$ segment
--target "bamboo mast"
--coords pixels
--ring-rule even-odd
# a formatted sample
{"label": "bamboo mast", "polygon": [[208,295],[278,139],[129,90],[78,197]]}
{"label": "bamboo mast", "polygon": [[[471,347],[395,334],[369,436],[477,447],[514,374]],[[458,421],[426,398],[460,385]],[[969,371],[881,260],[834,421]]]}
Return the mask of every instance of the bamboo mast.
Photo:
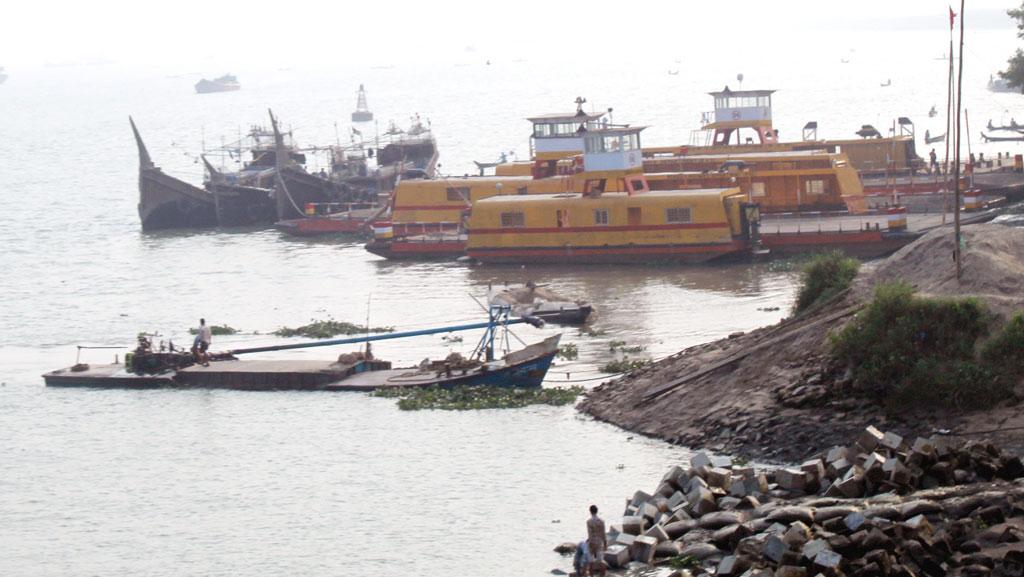
{"label": "bamboo mast", "polygon": [[960,177],[960,149],[961,127],[960,111],[962,107],[962,89],[964,26],[964,10],[965,0],[961,0],[960,25],[960,42],[957,87],[957,106],[956,129],[954,187],[955,193],[954,211],[955,221],[955,243],[954,256],[956,267],[956,276],[958,280],[962,277],[961,230],[960,210],[961,202]]}

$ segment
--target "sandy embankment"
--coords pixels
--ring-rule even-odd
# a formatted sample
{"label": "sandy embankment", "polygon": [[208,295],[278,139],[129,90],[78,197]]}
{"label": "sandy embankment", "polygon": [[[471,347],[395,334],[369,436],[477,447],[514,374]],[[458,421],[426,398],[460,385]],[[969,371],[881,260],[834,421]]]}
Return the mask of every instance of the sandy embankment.
{"label": "sandy embankment", "polygon": [[580,410],[625,429],[692,447],[755,458],[796,462],[853,436],[869,422],[907,436],[926,435],[935,429],[947,429],[959,434],[1003,429],[984,436],[1013,451],[1024,449],[1024,403],[1010,398],[1005,405],[983,412],[922,411],[909,406],[900,414],[887,414],[876,403],[861,399],[839,398],[832,391],[850,378],[846,371],[837,371],[828,360],[828,332],[842,328],[871,297],[875,284],[901,279],[915,287],[919,294],[938,296],[979,296],[996,313],[1004,318],[1024,307],[1024,229],[985,224],[965,227],[964,267],[962,281],[956,280],[952,258],[954,244],[952,230],[936,230],[881,262],[864,267],[849,292],[822,310],[731,338],[692,347],[654,365],[594,389],[579,405]]}

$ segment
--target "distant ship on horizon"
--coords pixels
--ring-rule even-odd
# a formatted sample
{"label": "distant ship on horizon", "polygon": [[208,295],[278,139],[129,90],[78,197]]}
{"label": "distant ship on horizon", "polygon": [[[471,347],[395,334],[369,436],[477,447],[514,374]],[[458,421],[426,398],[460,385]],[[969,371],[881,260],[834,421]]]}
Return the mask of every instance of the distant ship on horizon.
{"label": "distant ship on horizon", "polygon": [[0,84],[2,84],[7,80],[8,76],[5,71],[4,67],[0,66]]}
{"label": "distant ship on horizon", "polygon": [[235,91],[240,90],[240,85],[236,77],[231,74],[226,74],[213,80],[203,79],[194,85],[196,92],[200,94],[220,92]]}

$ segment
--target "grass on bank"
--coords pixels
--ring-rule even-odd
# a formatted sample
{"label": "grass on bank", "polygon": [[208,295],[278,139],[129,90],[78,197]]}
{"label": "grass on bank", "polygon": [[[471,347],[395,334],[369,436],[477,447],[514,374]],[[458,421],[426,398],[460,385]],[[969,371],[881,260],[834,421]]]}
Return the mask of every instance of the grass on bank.
{"label": "grass on bank", "polygon": [[289,337],[300,336],[308,338],[319,339],[331,338],[340,335],[356,335],[370,333],[385,333],[394,332],[394,327],[369,327],[331,319],[324,320],[313,320],[308,324],[293,328],[287,327],[282,327],[274,331],[274,335],[282,337]]}
{"label": "grass on bank", "polygon": [[585,391],[581,386],[542,388],[518,388],[483,386],[463,386],[448,388],[435,386],[424,388],[396,388],[380,389],[370,394],[377,397],[398,399],[399,410],[472,410],[506,408],[518,408],[534,405],[560,406],[572,403]]}
{"label": "grass on bank", "polygon": [[794,313],[798,314],[807,310],[816,304],[824,302],[838,294],[849,287],[858,272],[860,264],[856,259],[845,256],[841,251],[832,251],[827,253],[814,256],[802,269],[800,288],[794,308]]}
{"label": "grass on bank", "polygon": [[989,408],[1013,396],[1013,390],[1024,370],[1024,317],[1019,313],[990,337],[990,331],[995,318],[977,298],[928,298],[915,295],[911,287],[903,283],[879,285],[870,304],[841,331],[831,336],[831,355],[851,370],[853,393],[875,398],[894,410],[907,407],[940,407],[961,410]]}

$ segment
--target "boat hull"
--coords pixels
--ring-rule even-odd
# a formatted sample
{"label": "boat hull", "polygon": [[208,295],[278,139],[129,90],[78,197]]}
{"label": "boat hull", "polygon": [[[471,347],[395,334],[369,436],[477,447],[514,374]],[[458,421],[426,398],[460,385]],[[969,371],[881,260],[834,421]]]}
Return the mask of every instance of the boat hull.
{"label": "boat hull", "polygon": [[139,183],[140,199],[138,210],[143,230],[147,231],[164,229],[209,227],[217,225],[217,217],[213,195],[207,191],[165,174],[159,168],[145,168],[140,171]]}
{"label": "boat hull", "polygon": [[285,220],[275,223],[275,227],[288,234],[295,236],[308,237],[334,235],[351,235],[366,234],[369,226],[363,219],[346,219],[326,217],[308,217],[302,218]]}
{"label": "boat hull", "polygon": [[922,233],[910,232],[895,233],[878,231],[861,231],[845,232],[832,231],[828,232],[789,232],[762,234],[760,239],[762,246],[774,256],[786,256],[834,250],[839,250],[849,255],[864,259],[877,258],[889,255],[920,237]]}
{"label": "boat hull", "polygon": [[747,249],[741,240],[726,244],[696,245],[633,245],[590,247],[533,247],[499,248],[473,248],[468,250],[468,256],[485,264],[636,264],[669,263],[699,264],[740,254]]}
{"label": "boat hull", "polygon": [[466,255],[466,241],[418,240],[414,241],[406,240],[382,241],[376,240],[365,245],[365,249],[371,253],[392,260],[423,260],[454,259]]}
{"label": "boat hull", "polygon": [[211,184],[207,185],[214,198],[218,225],[226,227],[264,225],[273,224],[276,219],[276,207],[273,195],[273,190],[254,187],[241,186],[228,184]]}

